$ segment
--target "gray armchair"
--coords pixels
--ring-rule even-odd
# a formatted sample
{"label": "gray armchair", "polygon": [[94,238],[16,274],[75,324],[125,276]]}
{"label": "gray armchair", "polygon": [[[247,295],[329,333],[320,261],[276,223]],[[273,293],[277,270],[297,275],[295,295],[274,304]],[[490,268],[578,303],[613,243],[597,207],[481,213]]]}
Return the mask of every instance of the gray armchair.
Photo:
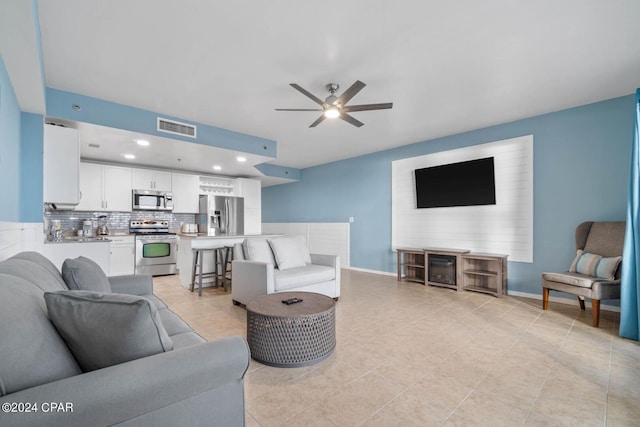
{"label": "gray armchair", "polygon": [[575,260],[570,271],[562,273],[542,273],[543,310],[548,310],[549,290],[565,292],[577,296],[581,309],[585,310],[584,297],[590,298],[592,302],[592,323],[595,328],[599,326],[600,300],[620,299],[620,265],[613,260],[609,263],[613,268],[611,272],[611,277],[602,277],[602,270],[597,274],[586,274],[585,267],[592,270],[600,265],[604,266],[612,258],[622,256],[623,245],[625,233],[625,222],[584,222],[576,228],[575,238],[577,250],[582,250],[587,256],[591,254],[603,257],[604,262],[595,257],[582,262],[582,268],[578,265],[581,261]]}

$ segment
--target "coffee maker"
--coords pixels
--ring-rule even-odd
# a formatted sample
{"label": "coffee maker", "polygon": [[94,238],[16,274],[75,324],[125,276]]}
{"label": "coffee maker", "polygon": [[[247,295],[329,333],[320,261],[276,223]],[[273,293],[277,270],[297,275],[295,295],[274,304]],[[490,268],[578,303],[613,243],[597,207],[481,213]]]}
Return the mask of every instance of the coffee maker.
{"label": "coffee maker", "polygon": [[109,235],[109,231],[107,225],[107,217],[106,215],[102,215],[98,217],[98,226],[96,232],[97,236],[107,236]]}

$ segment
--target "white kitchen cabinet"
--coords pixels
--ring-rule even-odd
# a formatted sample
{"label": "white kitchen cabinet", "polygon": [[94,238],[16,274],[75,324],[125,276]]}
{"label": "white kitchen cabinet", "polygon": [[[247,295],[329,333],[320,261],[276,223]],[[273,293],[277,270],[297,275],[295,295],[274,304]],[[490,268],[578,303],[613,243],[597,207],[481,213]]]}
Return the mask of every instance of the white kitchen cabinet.
{"label": "white kitchen cabinet", "polygon": [[110,275],[114,276],[123,275],[134,274],[135,268],[135,238],[132,234],[131,236],[110,236],[109,239],[111,240],[110,247]]}
{"label": "white kitchen cabinet", "polygon": [[250,235],[255,234],[261,234],[262,230],[261,209],[249,208],[245,207],[244,212],[244,234]]}
{"label": "white kitchen cabinet", "polygon": [[261,209],[261,182],[255,179],[237,178],[234,183],[235,195],[244,198],[244,204],[245,208],[254,209]]}
{"label": "white kitchen cabinet", "polygon": [[112,211],[131,212],[131,169],[126,167],[113,166],[82,162],[80,165],[80,187],[81,199],[76,209],[87,211]]}
{"label": "white kitchen cabinet", "polygon": [[67,242],[56,242],[46,243],[43,245],[42,252],[60,271],[63,264],[66,259],[71,259],[83,256],[92,260],[98,264],[107,275],[110,275],[110,258],[109,249],[110,245],[108,241],[98,241],[94,242],[75,242],[71,243]]}
{"label": "white kitchen cabinet", "polygon": [[133,189],[140,190],[171,191],[172,191],[172,176],[171,172],[159,171],[148,169],[134,169],[132,171],[132,179]]}
{"label": "white kitchen cabinet", "polygon": [[260,234],[262,231],[261,208],[261,183],[259,180],[243,178],[236,178],[234,184],[235,195],[244,198],[244,234]]}
{"label": "white kitchen cabinet", "polygon": [[43,158],[43,202],[50,203],[72,205],[78,204],[80,199],[79,180],[80,148],[78,130],[61,126],[49,125],[44,125]]}
{"label": "white kitchen cabinet", "polygon": [[172,173],[171,179],[172,183],[173,202],[174,206],[173,211],[177,213],[199,213],[199,176],[179,173]]}
{"label": "white kitchen cabinet", "polygon": [[103,169],[103,188],[105,204],[105,210],[112,211],[130,212],[132,209],[132,196],[131,173],[131,168],[105,165]]}

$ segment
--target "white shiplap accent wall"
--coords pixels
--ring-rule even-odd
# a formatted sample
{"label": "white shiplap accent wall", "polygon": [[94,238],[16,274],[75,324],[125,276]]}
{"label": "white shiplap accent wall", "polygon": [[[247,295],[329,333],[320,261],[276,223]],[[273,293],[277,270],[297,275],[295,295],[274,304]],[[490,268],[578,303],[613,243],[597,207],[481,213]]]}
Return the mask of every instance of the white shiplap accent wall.
{"label": "white shiplap accent wall", "polygon": [[43,223],[24,223],[0,222],[0,262],[22,251],[35,251],[42,252],[43,242],[44,238],[43,231]]}
{"label": "white shiplap accent wall", "polygon": [[306,237],[309,247],[311,253],[320,254],[339,255],[341,266],[346,267],[350,266],[350,228],[349,223],[263,223],[262,228],[263,234],[281,234],[289,236],[302,235]]}
{"label": "white shiplap accent wall", "polygon": [[[515,138],[400,160],[392,162],[392,248],[405,247],[432,247],[461,249],[510,255],[508,261],[533,262],[533,134]],[[414,170],[422,168],[477,159],[494,156],[496,188],[496,205],[416,209],[415,194]]]}

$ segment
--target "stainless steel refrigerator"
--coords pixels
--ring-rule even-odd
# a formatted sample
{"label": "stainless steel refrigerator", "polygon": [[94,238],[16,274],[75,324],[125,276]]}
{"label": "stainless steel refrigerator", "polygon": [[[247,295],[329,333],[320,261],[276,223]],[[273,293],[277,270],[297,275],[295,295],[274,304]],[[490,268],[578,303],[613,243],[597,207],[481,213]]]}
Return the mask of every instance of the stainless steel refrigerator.
{"label": "stainless steel refrigerator", "polygon": [[201,195],[199,201],[198,232],[213,235],[240,235],[244,234],[244,199],[241,197]]}

